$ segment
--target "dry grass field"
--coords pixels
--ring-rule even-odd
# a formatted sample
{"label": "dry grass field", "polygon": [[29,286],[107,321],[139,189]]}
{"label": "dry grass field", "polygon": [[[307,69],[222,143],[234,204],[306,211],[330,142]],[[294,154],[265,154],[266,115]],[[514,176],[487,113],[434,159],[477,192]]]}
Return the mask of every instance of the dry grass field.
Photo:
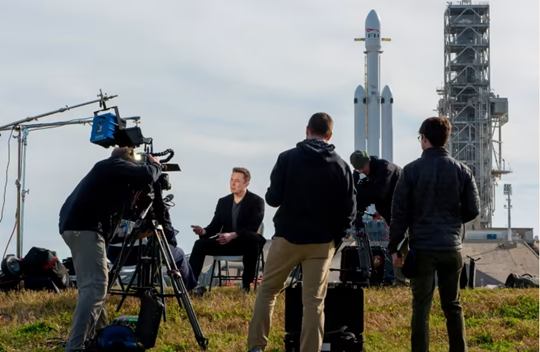
{"label": "dry grass field", "polygon": [[[539,289],[491,290],[477,289],[463,292],[462,297],[467,327],[469,351],[539,351]],[[38,292],[0,293],[0,339],[0,352],[64,351],[60,346],[47,344],[47,340],[67,336],[76,302],[76,291],[68,291],[60,295]],[[245,352],[247,330],[255,297],[254,293],[244,294],[237,288],[213,289],[202,298],[193,299],[193,303],[204,334],[210,339],[209,351],[234,352]],[[411,293],[405,288],[392,289],[366,289],[365,308],[365,351],[397,352],[410,350],[410,340]],[[168,322],[161,325],[157,346],[152,351],[161,352],[184,351],[199,351],[184,310],[171,299],[167,304]],[[436,292],[430,323],[431,329],[431,351],[448,351],[445,322]],[[284,320],[284,299],[282,294],[278,300],[273,321],[273,327],[267,351],[283,352]],[[119,297],[109,298],[108,304],[110,320],[119,315],[138,315],[138,299],[128,299],[119,313],[114,310]]]}

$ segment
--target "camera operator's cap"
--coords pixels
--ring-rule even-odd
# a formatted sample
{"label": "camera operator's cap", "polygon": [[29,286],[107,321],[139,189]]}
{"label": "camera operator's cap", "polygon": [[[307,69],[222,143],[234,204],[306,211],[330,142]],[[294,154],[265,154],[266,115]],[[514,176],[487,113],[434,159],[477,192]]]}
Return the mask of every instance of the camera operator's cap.
{"label": "camera operator's cap", "polygon": [[350,162],[356,170],[360,169],[369,164],[370,160],[370,158],[367,152],[362,150],[358,150],[354,152],[353,152],[350,157]]}

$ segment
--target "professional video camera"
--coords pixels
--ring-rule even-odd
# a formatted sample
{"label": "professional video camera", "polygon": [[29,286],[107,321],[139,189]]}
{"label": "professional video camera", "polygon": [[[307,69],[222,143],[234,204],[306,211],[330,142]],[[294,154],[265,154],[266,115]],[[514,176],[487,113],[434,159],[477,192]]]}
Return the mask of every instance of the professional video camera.
{"label": "professional video camera", "polygon": [[[165,297],[175,297],[179,305],[185,308],[197,341],[202,350],[206,350],[208,343],[201,330],[189,297],[169,246],[169,240],[175,246],[175,231],[172,226],[165,201],[161,192],[171,189],[168,174],[163,173],[156,183],[148,185],[131,185],[125,209],[113,218],[113,234],[118,232],[120,225],[127,222],[119,256],[115,261],[109,275],[108,294],[119,294],[123,296],[117,308],[118,311],[127,296],[138,296],[142,302],[140,317],[130,317],[113,322],[98,335],[87,341],[87,346],[96,351],[108,351],[109,349],[117,351],[142,351],[154,347],[162,314],[165,321]],[[114,113],[101,113],[111,109],[103,105],[103,109],[94,113],[94,122],[90,141],[105,148],[116,145],[120,147],[143,147],[144,152],[134,154],[135,163],[148,163],[147,154],[157,157],[168,156],[160,162],[163,171],[181,171],[179,165],[169,163],[175,153],[171,148],[161,152],[153,152],[153,138],[145,138],[139,127],[126,128],[126,121],[121,118],[117,107],[113,107]],[[136,269],[126,289],[119,279],[120,272],[138,240],[141,249],[143,238],[148,240],[144,250],[140,250]],[[162,268],[166,268],[175,294],[165,294],[163,285]],[[119,293],[113,290],[113,286],[118,280],[122,289]],[[145,309],[144,317],[153,316],[152,322],[148,323],[146,318],[140,320]],[[137,321],[135,333],[128,322]],[[155,291],[156,281],[160,286],[160,292]],[[137,278],[136,286],[132,288],[135,278]],[[116,239],[111,238],[111,244]],[[134,289],[135,293],[129,291]]]}

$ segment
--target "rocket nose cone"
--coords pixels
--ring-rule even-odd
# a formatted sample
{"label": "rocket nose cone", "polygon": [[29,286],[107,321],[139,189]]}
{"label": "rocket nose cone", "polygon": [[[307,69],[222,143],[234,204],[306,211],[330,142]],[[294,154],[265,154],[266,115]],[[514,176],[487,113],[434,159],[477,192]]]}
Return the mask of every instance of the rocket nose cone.
{"label": "rocket nose cone", "polygon": [[373,29],[380,30],[380,19],[376,11],[375,10],[371,10],[368,15],[365,23],[366,29]]}
{"label": "rocket nose cone", "polygon": [[364,88],[360,85],[356,88],[354,95],[355,98],[365,98],[365,92]]}
{"label": "rocket nose cone", "polygon": [[392,97],[392,93],[391,90],[388,85],[387,85],[383,88],[381,96],[385,98],[390,98]]}

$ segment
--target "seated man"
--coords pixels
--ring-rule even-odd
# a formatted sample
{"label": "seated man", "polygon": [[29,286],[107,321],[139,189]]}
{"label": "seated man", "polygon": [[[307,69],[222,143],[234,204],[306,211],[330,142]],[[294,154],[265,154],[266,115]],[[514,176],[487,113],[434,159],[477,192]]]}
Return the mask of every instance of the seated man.
{"label": "seated man", "polygon": [[200,238],[195,242],[189,261],[197,281],[202,269],[206,255],[242,255],[244,268],[242,283],[244,290],[249,292],[251,283],[254,281],[257,261],[261,250],[266,242],[265,238],[257,233],[264,217],[264,200],[259,196],[247,190],[250,179],[250,172],[244,168],[233,168],[230,184],[231,194],[220,199],[217,204],[214,216],[210,224],[205,228],[198,226],[192,226],[193,230]]}

